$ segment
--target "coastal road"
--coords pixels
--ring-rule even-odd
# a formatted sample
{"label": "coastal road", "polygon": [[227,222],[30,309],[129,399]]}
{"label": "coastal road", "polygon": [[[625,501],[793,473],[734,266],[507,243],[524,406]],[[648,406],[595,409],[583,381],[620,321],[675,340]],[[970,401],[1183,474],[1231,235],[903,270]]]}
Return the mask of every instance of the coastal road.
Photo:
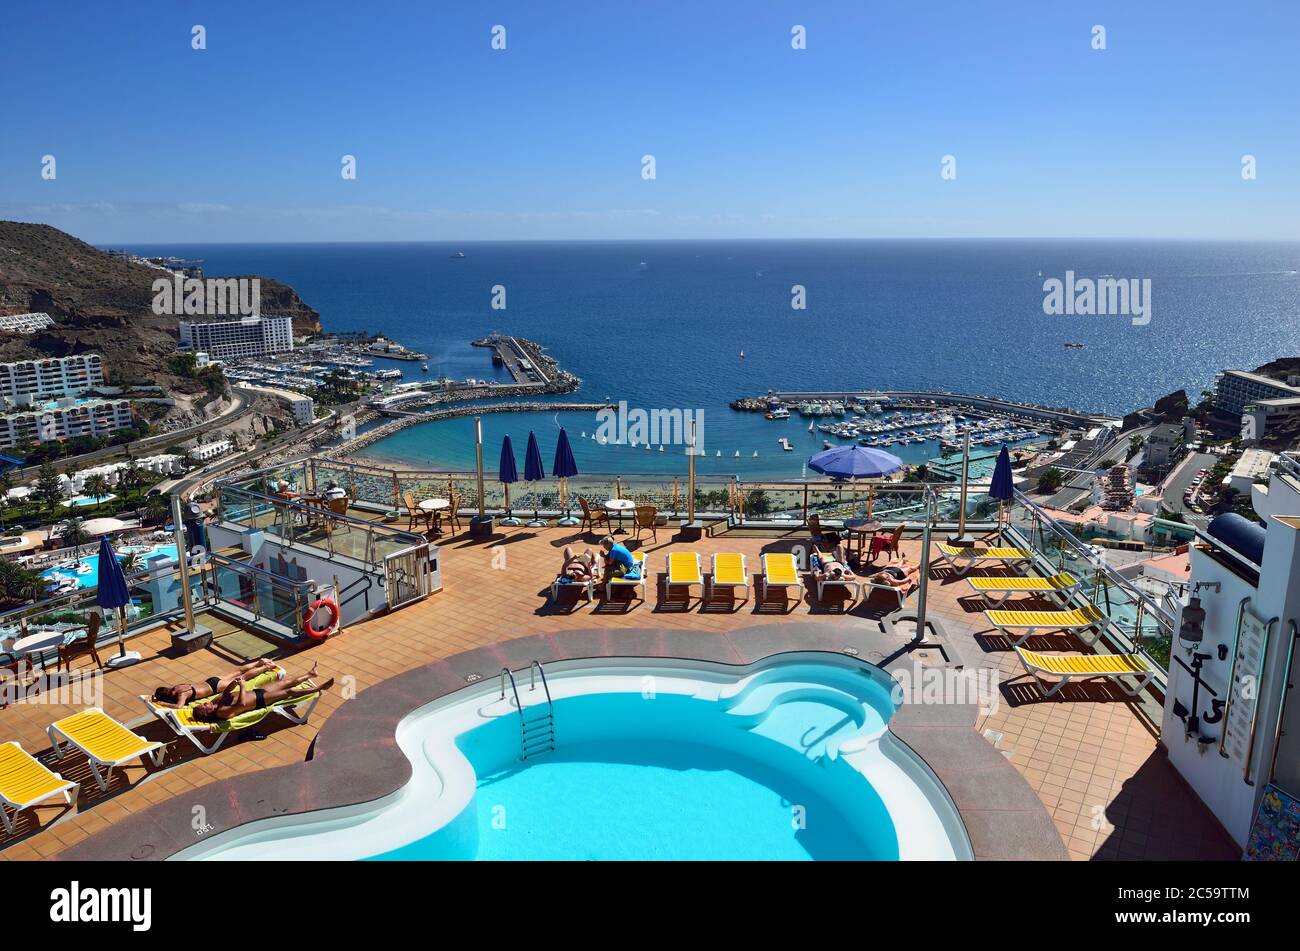
{"label": "coastal road", "polygon": [[1189,454],[1168,479],[1163,490],[1165,508],[1184,517],[1189,523],[1202,527],[1209,523],[1206,515],[1192,512],[1183,502],[1183,494],[1201,469],[1211,469],[1219,460],[1213,453],[1195,452]]}

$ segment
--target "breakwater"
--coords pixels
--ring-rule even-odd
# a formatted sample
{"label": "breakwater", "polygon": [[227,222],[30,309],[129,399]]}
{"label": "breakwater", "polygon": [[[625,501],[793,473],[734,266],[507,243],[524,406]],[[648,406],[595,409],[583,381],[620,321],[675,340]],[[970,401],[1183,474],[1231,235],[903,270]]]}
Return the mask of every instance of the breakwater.
{"label": "breakwater", "polygon": [[425,412],[411,412],[401,411],[400,415],[332,450],[331,455],[335,457],[347,456],[412,425],[451,418],[507,412],[586,411],[594,412],[612,407],[607,403],[544,401],[520,401],[508,403],[470,406],[459,406]]}

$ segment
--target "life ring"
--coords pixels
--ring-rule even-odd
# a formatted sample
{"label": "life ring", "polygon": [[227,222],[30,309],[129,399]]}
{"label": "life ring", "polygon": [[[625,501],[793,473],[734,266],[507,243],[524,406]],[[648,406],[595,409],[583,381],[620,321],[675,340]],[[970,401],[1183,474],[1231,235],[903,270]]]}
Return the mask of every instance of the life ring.
{"label": "life ring", "polygon": [[[304,611],[303,622],[307,635],[315,640],[324,640],[337,625],[340,614],[338,605],[332,597],[319,598],[308,606]],[[323,609],[327,611],[329,616],[327,623],[318,627],[314,620],[318,611]]]}

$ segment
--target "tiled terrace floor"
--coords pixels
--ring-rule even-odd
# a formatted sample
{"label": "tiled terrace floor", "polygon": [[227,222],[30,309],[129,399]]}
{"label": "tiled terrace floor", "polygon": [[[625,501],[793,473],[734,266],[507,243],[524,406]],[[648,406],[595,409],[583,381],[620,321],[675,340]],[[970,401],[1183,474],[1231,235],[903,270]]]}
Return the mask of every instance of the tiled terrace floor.
{"label": "tiled terrace floor", "polygon": [[[436,659],[521,636],[597,626],[616,631],[650,626],[694,632],[701,637],[746,626],[790,620],[843,620],[841,613],[803,604],[782,615],[775,605],[757,613],[752,599],[735,610],[656,604],[654,585],[666,551],[676,546],[670,530],[660,529],[658,543],[646,540],[652,568],[651,600],[630,610],[581,605],[572,610],[551,608],[544,595],[574,530],[515,528],[483,543],[463,534],[442,538],[443,591],[416,605],[347,629],[343,634],[284,661],[292,673],[319,661],[322,675],[338,678],[340,685],[323,699],[308,726],[272,725],[264,739],[233,740],[211,757],[198,757],[187,742],[171,739],[163,767],[143,780],[141,767],[117,774],[107,795],[98,791],[82,757],[74,753],[51,767],[83,785],[76,815],[56,806],[37,810],[42,827],[36,828],[31,812],[21,813],[16,837],[0,837],[0,858],[30,859],[54,855],[127,814],[165,798],[181,796],[218,778],[304,759],[319,725],[349,697],[393,675]],[[989,633],[969,585],[936,568],[929,604],[969,666],[997,668],[1001,685],[997,708],[980,719],[978,730],[1001,734],[997,744],[1044,802],[1073,858],[1238,858],[1237,851],[1159,753],[1149,713],[1117,691],[1086,685],[1068,687],[1059,699],[1043,700],[1032,680],[1024,677],[1007,642]],[[236,660],[215,648],[185,656],[171,657],[167,631],[154,631],[130,642],[144,662],[104,676],[102,707],[152,739],[170,739],[162,726],[147,719],[137,697],[159,683],[184,682],[227,670]],[[47,762],[51,756],[44,727],[82,705],[54,704],[38,696],[0,710],[0,741],[14,739]],[[706,565],[711,552],[743,551],[752,574],[764,549],[788,550],[796,540],[731,534],[694,543]],[[859,623],[874,625],[892,606],[881,596],[851,613]],[[1038,649],[1063,649],[1058,635],[1028,645]],[[904,540],[904,550],[913,561],[919,559],[920,542]]]}

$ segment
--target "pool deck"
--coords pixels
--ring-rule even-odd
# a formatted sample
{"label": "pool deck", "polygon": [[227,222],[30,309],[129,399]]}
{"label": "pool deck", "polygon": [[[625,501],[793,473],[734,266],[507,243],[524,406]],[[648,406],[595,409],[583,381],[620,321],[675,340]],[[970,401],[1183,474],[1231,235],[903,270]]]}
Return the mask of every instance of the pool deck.
{"label": "pool deck", "polygon": [[[293,673],[319,662],[322,676],[339,679],[304,727],[278,720],[262,739],[236,738],[207,758],[145,715],[137,696],[159,683],[185,682],[229,669],[235,661],[218,648],[173,657],[167,630],[152,631],[130,642],[145,661],[102,677],[102,707],[149,738],[169,741],[163,766],[120,770],[107,793],[100,793],[78,753],[53,763],[44,728],[77,708],[36,696],[0,709],[0,741],[13,739],[83,787],[77,811],[55,806],[19,814],[16,837],[0,837],[0,858],[161,858],[217,832],[256,818],[373,799],[399,787],[410,771],[392,733],[404,713],[467,682],[471,675],[493,678],[503,666],[594,656],[686,657],[741,665],[788,650],[856,651],[856,657],[885,667],[945,665],[941,651],[912,647],[907,635],[880,621],[892,608],[883,595],[847,614],[807,602],[782,615],[774,605],[684,605],[657,600],[654,586],[666,551],[684,547],[661,527],[657,544],[646,539],[652,567],[649,604],[602,606],[553,607],[544,596],[565,545],[575,542],[574,530],[513,528],[483,542],[463,534],[441,539],[444,590],[417,604],[348,628],[343,634],[297,655],[276,654]],[[1104,685],[1071,685],[1049,701],[1022,672],[1006,640],[989,629],[968,584],[939,568],[932,572],[930,613],[946,629],[948,653],[997,681],[992,710],[969,703],[907,703],[890,728],[935,769],[959,808],[978,858],[1237,859],[1238,850],[1178,777],[1158,747],[1151,700],[1141,704]],[[788,550],[797,541],[735,532],[690,544],[706,562],[712,552],[743,551],[752,574],[764,550]],[[1045,635],[1027,645],[1036,649],[1079,650],[1062,635]],[[904,540],[905,553],[917,561],[920,542]]]}

